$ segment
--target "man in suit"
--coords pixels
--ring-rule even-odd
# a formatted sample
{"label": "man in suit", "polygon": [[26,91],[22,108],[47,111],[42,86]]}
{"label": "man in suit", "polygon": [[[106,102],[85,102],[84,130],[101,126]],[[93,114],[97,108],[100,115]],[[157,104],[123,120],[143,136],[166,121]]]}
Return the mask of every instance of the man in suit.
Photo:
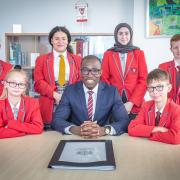
{"label": "man in suit", "polygon": [[[56,130],[65,134],[73,134],[81,136],[85,138],[89,138],[98,137],[106,135],[119,135],[125,132],[127,128],[129,121],[127,112],[123,104],[120,96],[116,88],[105,83],[100,81],[100,77],[102,73],[101,68],[101,62],[96,56],[90,55],[83,58],[81,66],[81,75],[82,81],[76,83],[66,88],[61,100],[55,112],[52,127]],[[109,118],[112,114],[113,120],[112,124],[109,122]]]}

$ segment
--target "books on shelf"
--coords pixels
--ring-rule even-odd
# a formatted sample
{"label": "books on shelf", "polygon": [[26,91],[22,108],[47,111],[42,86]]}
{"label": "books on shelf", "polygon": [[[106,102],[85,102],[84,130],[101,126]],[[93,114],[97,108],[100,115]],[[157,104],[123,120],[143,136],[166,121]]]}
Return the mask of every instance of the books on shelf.
{"label": "books on shelf", "polygon": [[10,48],[9,50],[10,56],[9,60],[11,64],[15,65],[16,63],[16,65],[27,66],[28,64],[28,52],[23,52],[21,49],[21,44],[17,42],[13,42],[11,43],[10,44]]}
{"label": "books on shelf", "polygon": [[89,41],[85,39],[77,38],[75,40],[71,42],[71,45],[73,49],[73,52],[78,55],[82,57],[83,57],[89,54]]}
{"label": "books on shelf", "polygon": [[66,169],[71,169],[102,170],[115,170],[116,166],[115,161],[113,149],[112,142],[111,140],[61,140],[56,149],[50,161],[48,166],[49,168]]}

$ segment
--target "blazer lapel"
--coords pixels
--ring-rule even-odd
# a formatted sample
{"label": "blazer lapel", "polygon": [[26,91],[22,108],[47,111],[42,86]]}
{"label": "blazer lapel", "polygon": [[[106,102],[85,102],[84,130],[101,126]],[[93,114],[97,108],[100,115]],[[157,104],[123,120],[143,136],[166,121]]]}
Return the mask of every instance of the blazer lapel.
{"label": "blazer lapel", "polygon": [[104,84],[100,82],[98,87],[97,98],[96,103],[96,107],[94,117],[95,122],[98,118],[98,115],[100,107],[104,106],[103,105],[102,103],[103,101],[103,97],[104,93],[103,92],[104,88]]}
{"label": "blazer lapel", "polygon": [[155,125],[155,105],[153,102],[149,109],[148,114],[148,125],[153,126]]}
{"label": "blazer lapel", "polygon": [[86,120],[88,120],[88,114],[86,104],[85,93],[83,88],[83,84],[84,83],[80,82],[77,84],[78,88],[77,86],[78,90],[78,95],[77,99],[80,99],[80,106],[82,107],[83,115],[82,113],[83,118],[81,119]]}
{"label": "blazer lapel", "polygon": [[123,81],[124,83],[124,79],[122,71],[122,67],[120,61],[119,53],[117,52],[113,52],[112,56],[113,56],[114,63],[117,70],[120,78],[120,82]]}
{"label": "blazer lapel", "polygon": [[22,96],[19,109],[18,114],[18,121],[23,123],[24,122],[25,114],[25,101],[23,97]]}
{"label": "blazer lapel", "polygon": [[5,106],[8,119],[9,120],[13,120],[14,118],[14,116],[9,102],[7,98],[5,100]]}
{"label": "blazer lapel", "polygon": [[159,126],[165,126],[167,123],[168,114],[169,106],[169,99],[167,103],[165,106],[160,119]]}
{"label": "blazer lapel", "polygon": [[126,67],[124,75],[124,80],[131,69],[131,65],[134,59],[134,53],[133,52],[129,52],[127,55]]}
{"label": "blazer lapel", "polygon": [[52,87],[53,85],[54,87],[55,82],[54,75],[54,57],[53,53],[50,53],[48,56],[46,63],[48,64],[46,64],[47,66],[47,71],[49,79],[49,81]]}
{"label": "blazer lapel", "polygon": [[74,75],[75,68],[74,63],[73,57],[69,54],[71,53],[67,53],[68,63],[69,61],[70,73],[69,80],[69,84],[72,84]]}

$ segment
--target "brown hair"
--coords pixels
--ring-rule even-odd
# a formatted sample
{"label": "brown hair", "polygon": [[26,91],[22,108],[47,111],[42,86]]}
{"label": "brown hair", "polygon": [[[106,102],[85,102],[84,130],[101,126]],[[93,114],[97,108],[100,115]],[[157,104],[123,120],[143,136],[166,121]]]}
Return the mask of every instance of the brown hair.
{"label": "brown hair", "polygon": [[[24,75],[26,85],[28,82],[28,76],[26,72],[24,70],[20,69],[12,69],[12,70],[8,72],[4,80],[4,81],[8,81],[9,77],[10,77],[15,73],[20,73],[23,77]],[[6,88],[4,88],[2,94],[1,93],[0,99],[3,99],[7,97],[7,92]]]}
{"label": "brown hair", "polygon": [[170,40],[171,48],[172,46],[172,42],[176,42],[180,40],[180,34],[176,34],[173,36],[172,37]]}
{"label": "brown hair", "polygon": [[49,33],[48,40],[51,46],[52,46],[51,40],[56,32],[62,32],[66,34],[68,39],[67,51],[71,53],[73,53],[73,50],[71,44],[70,46],[71,39],[71,35],[69,31],[66,27],[62,26],[57,26],[53,28]]}
{"label": "brown hair", "polygon": [[153,70],[148,74],[147,79],[147,84],[149,85],[153,80],[158,81],[169,81],[169,74],[164,70],[159,69],[155,69]]}

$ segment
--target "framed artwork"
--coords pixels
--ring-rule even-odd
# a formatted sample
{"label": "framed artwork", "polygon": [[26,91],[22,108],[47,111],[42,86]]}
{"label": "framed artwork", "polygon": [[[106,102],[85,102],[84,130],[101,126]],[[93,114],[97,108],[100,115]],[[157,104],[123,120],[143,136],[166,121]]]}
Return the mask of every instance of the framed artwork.
{"label": "framed artwork", "polygon": [[171,36],[175,34],[179,34],[180,32],[180,0],[147,0],[146,27],[146,33],[147,37],[151,38],[152,37],[167,37]]}

